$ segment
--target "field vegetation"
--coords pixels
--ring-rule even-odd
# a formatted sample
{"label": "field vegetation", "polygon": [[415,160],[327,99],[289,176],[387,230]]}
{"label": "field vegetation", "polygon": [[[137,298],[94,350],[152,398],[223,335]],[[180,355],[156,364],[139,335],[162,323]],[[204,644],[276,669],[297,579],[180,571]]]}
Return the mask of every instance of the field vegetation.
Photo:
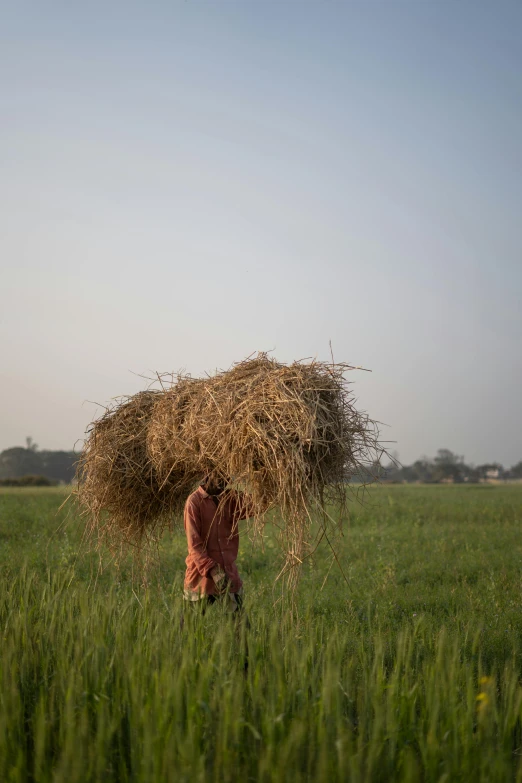
{"label": "field vegetation", "polygon": [[0,489],[0,781],[70,782],[81,781],[338,781],[522,781],[522,536],[522,486],[392,486],[374,488],[364,506],[353,503],[349,531],[336,546],[338,565],[326,540],[304,565],[294,613],[280,595],[276,542],[267,527],[264,552],[243,539],[239,566],[245,582],[248,624],[231,622],[216,605],[203,617],[188,614],[181,629],[181,591],[185,551],[182,533],[165,534],[160,544],[159,563],[147,590],[133,576],[130,562],[99,572],[97,556],[81,551],[81,529],[74,511],[58,510],[66,494],[61,488]]}

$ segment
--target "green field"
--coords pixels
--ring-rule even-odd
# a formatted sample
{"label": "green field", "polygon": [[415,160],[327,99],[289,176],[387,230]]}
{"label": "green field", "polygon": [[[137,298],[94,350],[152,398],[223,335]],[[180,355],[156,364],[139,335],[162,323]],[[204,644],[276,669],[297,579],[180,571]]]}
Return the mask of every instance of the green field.
{"label": "green field", "polygon": [[346,582],[325,542],[305,565],[297,597],[297,618],[279,598],[277,549],[269,536],[264,551],[253,551],[245,536],[240,557],[250,627],[232,622],[213,606],[204,618],[190,617],[180,629],[184,544],[181,534],[164,536],[159,565],[148,591],[132,580],[129,565],[98,572],[96,556],[80,552],[80,528],[73,513],[63,527],[67,509],[57,512],[65,494],[58,490],[5,490],[0,495],[0,781],[169,781],[499,781],[522,780],[522,486],[376,487],[363,507],[353,504],[350,526],[338,550]]}

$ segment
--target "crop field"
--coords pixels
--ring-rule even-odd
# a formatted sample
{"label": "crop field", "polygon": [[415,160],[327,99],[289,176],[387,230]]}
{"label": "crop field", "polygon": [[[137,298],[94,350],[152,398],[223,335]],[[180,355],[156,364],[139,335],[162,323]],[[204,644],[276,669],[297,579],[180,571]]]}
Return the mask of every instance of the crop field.
{"label": "crop field", "polygon": [[374,488],[363,506],[352,504],[350,526],[337,548],[339,565],[325,540],[304,566],[293,613],[281,597],[275,541],[268,535],[262,552],[243,537],[239,565],[245,584],[247,621],[234,622],[216,604],[203,617],[184,611],[181,593],[185,553],[182,533],[165,534],[148,590],[142,587],[127,563],[98,572],[96,556],[80,552],[80,526],[74,514],[60,509],[65,490],[3,490],[0,495],[0,780],[45,782],[128,781],[158,782],[239,781],[522,781],[522,486],[477,486],[386,486]]}

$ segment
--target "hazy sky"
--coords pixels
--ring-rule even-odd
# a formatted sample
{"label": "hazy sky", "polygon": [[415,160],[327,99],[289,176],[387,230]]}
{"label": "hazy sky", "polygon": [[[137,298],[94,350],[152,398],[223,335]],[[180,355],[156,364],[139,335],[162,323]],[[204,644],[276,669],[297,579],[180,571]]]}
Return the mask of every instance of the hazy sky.
{"label": "hazy sky", "polygon": [[373,373],[352,373],[360,406],[388,425],[383,437],[394,441],[403,463],[446,446],[476,462],[495,459],[509,465],[522,458],[522,3],[473,0],[392,0],[349,2],[190,0],[182,2],[19,2],[0,5],[0,350],[1,448],[23,444],[27,434],[46,448],[71,448],[97,411],[93,404],[144,387],[136,373],[185,369],[195,374],[227,366],[257,350],[271,350],[282,361],[311,356],[328,359],[331,339],[336,359],[371,368]]}

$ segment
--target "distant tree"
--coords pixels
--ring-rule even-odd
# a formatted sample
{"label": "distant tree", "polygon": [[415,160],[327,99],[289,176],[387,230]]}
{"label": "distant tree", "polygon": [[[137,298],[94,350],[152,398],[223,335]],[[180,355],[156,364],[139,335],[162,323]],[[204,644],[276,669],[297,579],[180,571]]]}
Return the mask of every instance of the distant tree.
{"label": "distant tree", "polygon": [[414,466],[402,466],[400,473],[401,481],[411,483],[421,481],[418,472]]}
{"label": "distant tree", "polygon": [[40,454],[33,450],[21,447],[14,447],[4,450],[0,455],[0,478],[19,478],[28,474],[36,475],[41,474],[41,461]]}
{"label": "distant tree", "polygon": [[74,452],[56,451],[38,451],[36,445],[28,438],[30,448],[16,447],[7,449],[0,453],[0,479],[15,479],[30,475],[44,476],[52,481],[68,483],[72,482],[75,474],[75,464],[78,457]]}
{"label": "distant tree", "polygon": [[511,477],[517,479],[522,478],[522,461],[519,461],[517,464],[511,467],[509,472]]}
{"label": "distant tree", "polygon": [[478,468],[472,464],[463,466],[464,470],[464,480],[471,483],[477,483],[480,479],[480,473]]}
{"label": "distant tree", "polygon": [[392,456],[392,461],[384,467],[384,473],[383,477],[386,481],[395,483],[414,482],[420,480],[417,472],[413,466],[402,465],[399,461],[398,453],[396,451]]}
{"label": "distant tree", "polygon": [[69,483],[73,481],[75,473],[75,466],[78,456],[74,452],[56,451],[40,451],[41,463],[41,472],[51,480]]}
{"label": "distant tree", "polygon": [[412,466],[411,466],[415,476],[415,480],[424,483],[431,483],[434,479],[434,466],[432,461],[425,457],[415,461]]}
{"label": "distant tree", "polygon": [[433,477],[435,481],[453,480],[455,482],[461,482],[464,480],[465,468],[463,457],[455,454],[450,449],[439,449],[434,460],[434,466]]}
{"label": "distant tree", "polygon": [[33,441],[32,437],[28,436],[26,438],[26,448],[30,451],[36,452],[38,449],[38,445]]}
{"label": "distant tree", "polygon": [[391,482],[399,482],[403,480],[402,475],[403,467],[392,462],[391,462],[383,466],[381,478],[386,481]]}

